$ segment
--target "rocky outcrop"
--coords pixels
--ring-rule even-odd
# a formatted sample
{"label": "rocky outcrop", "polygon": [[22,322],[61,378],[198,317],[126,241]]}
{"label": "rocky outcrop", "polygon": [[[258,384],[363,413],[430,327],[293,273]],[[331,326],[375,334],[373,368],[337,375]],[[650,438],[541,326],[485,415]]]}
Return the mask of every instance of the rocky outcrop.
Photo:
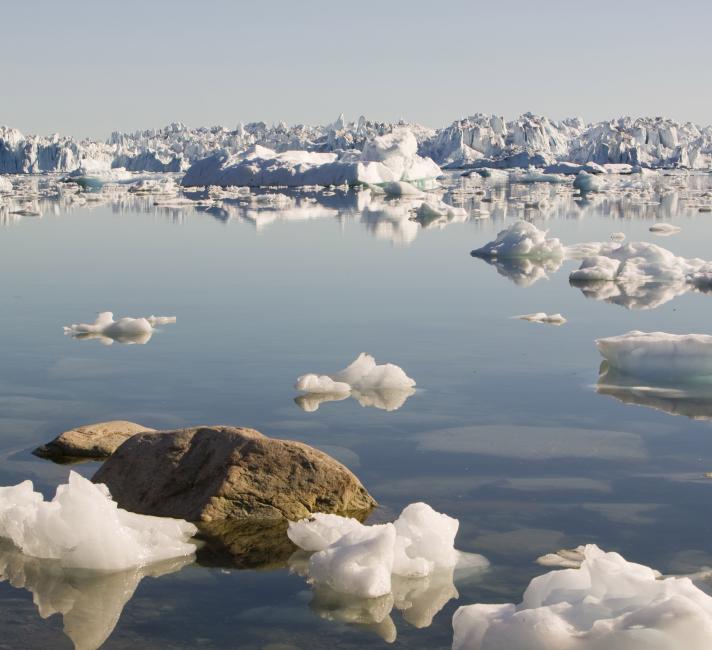
{"label": "rocky outcrop", "polygon": [[37,448],[32,452],[37,456],[61,462],[68,462],[79,459],[102,459],[108,457],[129,438],[140,432],[152,432],[156,430],[133,422],[118,420],[85,425],[66,431],[50,442]]}
{"label": "rocky outcrop", "polygon": [[179,518],[202,523],[233,519],[276,519],[299,520],[317,512],[347,514],[366,511],[375,506],[375,501],[356,477],[348,469],[326,454],[303,443],[269,438],[255,430],[223,426],[204,426],[173,431],[137,434],[120,447],[105,463],[92,479],[96,482],[106,484],[120,507],[136,513]]}

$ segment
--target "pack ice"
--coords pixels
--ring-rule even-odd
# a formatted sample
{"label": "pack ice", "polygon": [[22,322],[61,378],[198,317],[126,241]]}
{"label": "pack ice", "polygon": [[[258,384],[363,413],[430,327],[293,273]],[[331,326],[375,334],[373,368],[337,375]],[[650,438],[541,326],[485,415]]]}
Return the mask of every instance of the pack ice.
{"label": "pack ice", "polygon": [[[366,526],[356,520],[335,515],[315,514],[311,518],[289,523],[288,536],[301,549],[314,553],[308,563],[308,578],[312,584],[361,598],[377,598],[392,592],[392,575],[414,578],[426,577],[436,570],[455,567],[458,561],[458,553],[453,546],[459,524],[457,520],[435,511],[425,503],[415,503],[406,507],[394,523]],[[488,563],[480,556],[475,557],[482,567]]]}
{"label": "pack ice", "polygon": [[53,499],[45,502],[41,493],[34,491],[32,482],[28,480],[15,486],[0,488],[0,538],[8,539],[25,554],[32,557],[58,560],[63,567],[110,571],[117,571],[146,565],[171,558],[193,555],[195,546],[187,541],[198,531],[194,525],[181,520],[140,515],[120,509],[112,499],[106,486],[93,483],[75,472],[70,472],[68,483],[59,486]]}
{"label": "pack ice", "polygon": [[339,400],[351,396],[358,400],[363,406],[373,406],[387,410],[394,410],[400,407],[414,392],[415,381],[406,375],[402,368],[394,364],[378,364],[372,355],[362,352],[349,366],[332,375],[319,375],[312,373],[299,376],[294,388],[305,393],[297,402],[305,410],[316,410],[321,402]]}
{"label": "pack ice", "polygon": [[[377,137],[365,143],[362,151],[326,152],[326,153],[291,150],[280,153],[259,145],[233,155],[222,152],[193,164],[187,171],[181,182],[185,186],[246,186],[253,187],[276,186],[296,187],[301,186],[332,186],[366,184],[394,184],[405,182],[431,180],[440,175],[440,168],[430,159],[417,155],[418,145],[412,132],[406,129],[399,129],[388,134]],[[401,193],[403,187],[396,185]]]}
{"label": "pack ice", "polygon": [[666,380],[691,381],[703,379],[712,379],[712,336],[703,334],[689,334],[681,335],[658,332],[647,333],[639,331],[631,331],[623,335],[595,340],[598,350],[611,367],[627,375],[655,380]]}
{"label": "pack ice", "polygon": [[689,578],[660,578],[660,574],[649,567],[629,562],[617,553],[605,552],[593,544],[583,548],[583,560],[580,567],[553,571],[533,579],[527,588],[520,604],[473,605],[460,607],[453,616],[453,650],[678,650],[707,650],[712,639],[712,598],[695,586]]}
{"label": "pack ice", "polygon": [[176,317],[156,316],[142,317],[138,318],[126,317],[114,320],[113,312],[100,312],[94,323],[79,323],[63,327],[65,335],[81,339],[99,339],[104,345],[110,345],[115,341],[126,344],[144,344],[148,342],[155,331],[157,326],[176,323]]}

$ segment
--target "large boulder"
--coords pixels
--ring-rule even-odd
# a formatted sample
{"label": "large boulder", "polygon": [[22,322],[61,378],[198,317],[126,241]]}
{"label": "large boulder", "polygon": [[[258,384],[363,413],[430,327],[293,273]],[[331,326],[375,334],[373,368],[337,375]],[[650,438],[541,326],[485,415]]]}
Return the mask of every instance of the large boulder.
{"label": "large boulder", "polygon": [[120,507],[136,513],[179,518],[195,522],[213,522],[229,519],[251,518],[299,520],[317,512],[347,514],[368,511],[377,504],[357,478],[344,466],[326,454],[303,443],[269,438],[255,430],[223,426],[202,427],[135,435],[118,449],[95,474],[93,481],[106,484]]}
{"label": "large boulder", "polygon": [[85,425],[64,432],[48,443],[37,448],[32,452],[37,456],[51,459],[57,462],[69,462],[80,459],[102,459],[108,457],[129,438],[140,432],[152,432],[156,430],[133,422],[118,420]]}

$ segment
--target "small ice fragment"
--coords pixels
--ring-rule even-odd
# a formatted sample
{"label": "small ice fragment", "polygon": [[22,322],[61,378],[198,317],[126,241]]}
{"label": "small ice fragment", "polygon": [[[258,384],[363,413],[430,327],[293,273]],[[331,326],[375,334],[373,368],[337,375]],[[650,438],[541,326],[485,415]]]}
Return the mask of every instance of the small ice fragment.
{"label": "small ice fragment", "polygon": [[499,232],[495,240],[478,249],[472,251],[472,255],[477,257],[502,259],[511,258],[550,259],[562,259],[565,255],[565,250],[558,238],[546,239],[547,232],[540,230],[531,223],[524,221],[519,221],[510,227]]}
{"label": "small ice fragment", "polygon": [[658,223],[653,225],[649,229],[649,231],[657,235],[662,236],[668,236],[679,233],[682,229],[679,227],[672,224],[666,223]]}
{"label": "small ice fragment", "polygon": [[597,175],[592,174],[585,171],[580,171],[574,180],[573,185],[574,189],[580,190],[582,194],[588,193],[601,192],[606,189],[606,184],[603,178]]}
{"label": "small ice fragment", "polygon": [[615,242],[621,242],[625,240],[626,238],[626,234],[622,232],[614,232],[610,234],[610,239]]}
{"label": "small ice fragment", "polygon": [[564,325],[568,320],[559,313],[551,314],[547,314],[544,312],[539,312],[535,313],[516,316],[514,318],[538,323],[554,325]]}
{"label": "small ice fragment", "polygon": [[299,376],[294,389],[308,393],[321,394],[347,394],[351,392],[351,388],[348,383],[334,381],[332,378],[326,375],[309,374]]}
{"label": "small ice fragment", "polygon": [[64,327],[64,333],[74,338],[85,339],[97,338],[103,343],[109,345],[115,341],[128,344],[136,343],[143,344],[147,342],[155,331],[154,326],[177,322],[175,317],[151,316],[147,318],[136,318],[126,317],[115,320],[112,312],[101,312],[94,323],[79,323]]}

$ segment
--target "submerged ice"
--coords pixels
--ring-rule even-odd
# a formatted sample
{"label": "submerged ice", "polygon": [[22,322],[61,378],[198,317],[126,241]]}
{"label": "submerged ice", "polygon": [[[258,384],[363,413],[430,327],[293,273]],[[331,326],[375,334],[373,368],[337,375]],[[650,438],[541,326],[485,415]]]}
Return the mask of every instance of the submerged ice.
{"label": "submerged ice", "polygon": [[520,604],[479,604],[460,607],[453,617],[453,650],[593,650],[648,650],[652,648],[663,650],[706,650],[712,638],[712,598],[695,586],[689,578],[661,578],[659,573],[649,567],[629,562],[616,553],[606,553],[593,544],[582,548],[583,558],[579,567],[553,571],[533,579],[527,588]]}
{"label": "submerged ice", "polygon": [[110,571],[119,571],[173,558],[191,556],[196,548],[189,540],[198,531],[194,525],[181,520],[140,515],[118,508],[104,485],[93,483],[74,472],[70,472],[68,483],[59,486],[53,499],[46,502],[41,493],[34,491],[32,482],[28,480],[15,486],[0,488],[0,537],[8,540],[26,555],[37,558],[57,560],[62,567]]}

